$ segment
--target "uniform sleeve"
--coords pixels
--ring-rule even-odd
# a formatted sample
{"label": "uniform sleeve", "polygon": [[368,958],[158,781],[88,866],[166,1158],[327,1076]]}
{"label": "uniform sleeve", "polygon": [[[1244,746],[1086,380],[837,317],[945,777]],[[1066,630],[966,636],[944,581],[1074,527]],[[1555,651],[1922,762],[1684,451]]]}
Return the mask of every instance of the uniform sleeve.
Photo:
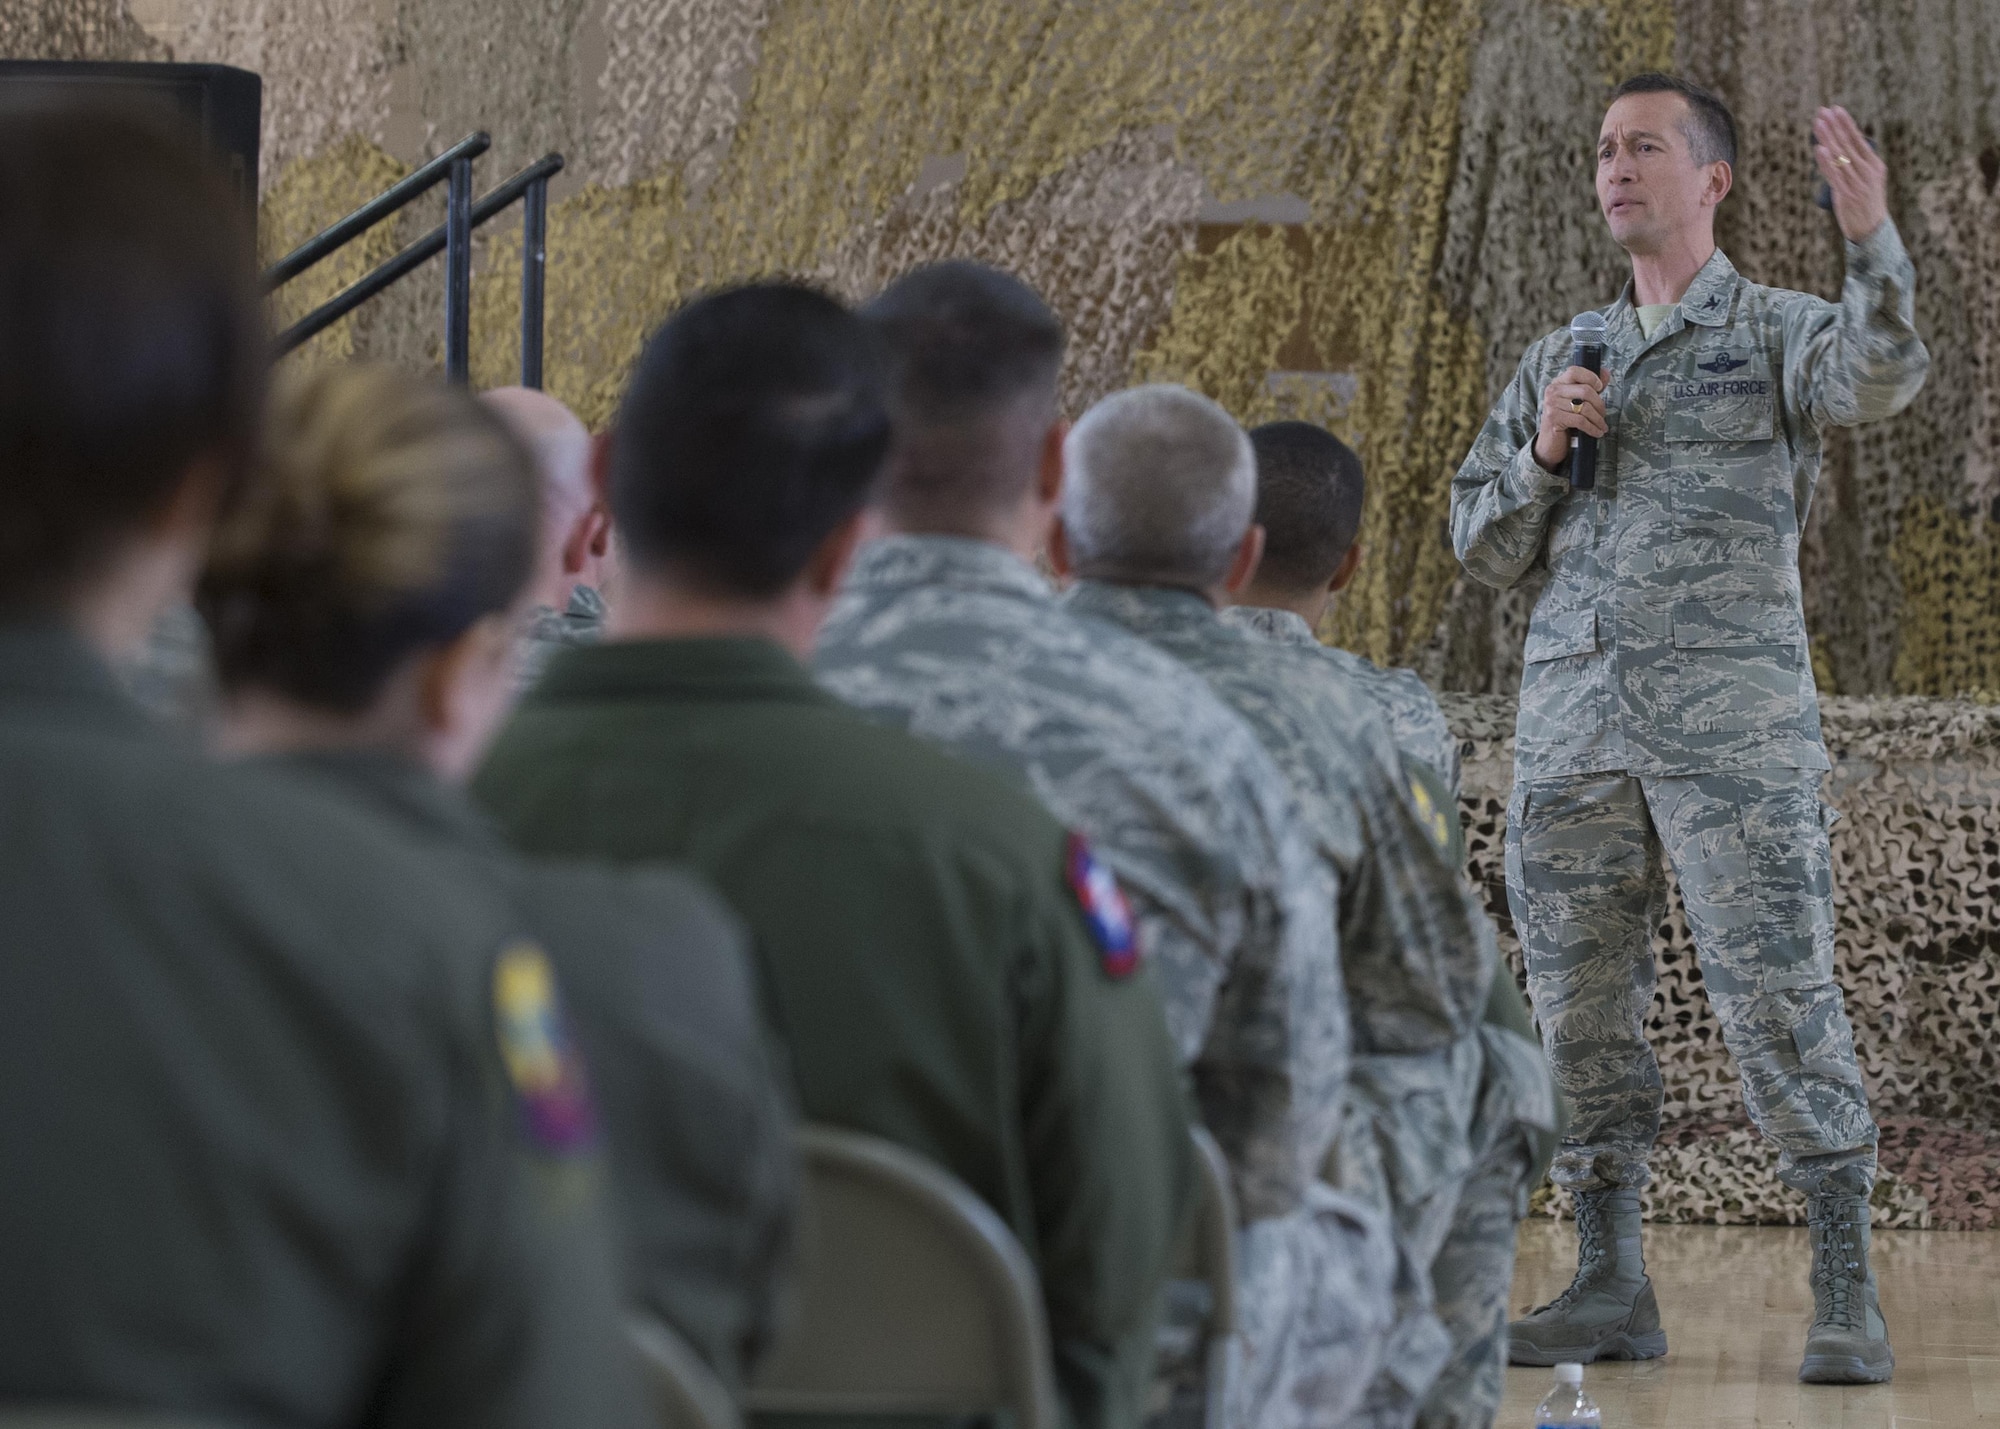
{"label": "uniform sleeve", "polygon": [[1785,391],[1788,408],[1818,426],[1850,426],[1886,418],[1905,408],[1922,387],[1929,368],[1929,353],[1914,327],[1914,268],[1892,220],[1886,220],[1867,240],[1846,243],[1846,272],[1841,301],[1836,305],[1809,296],[1794,300],[1785,313]]}
{"label": "uniform sleeve", "polygon": [[1090,930],[1066,879],[1057,879],[1030,903],[1015,967],[1026,1152],[1037,1224],[1041,1276],[1063,1398],[1084,1424],[1132,1424],[1144,1419],[1160,1296],[1196,1182],[1188,1112],[1157,988],[1145,964],[1121,972]]}
{"label": "uniform sleeve", "polygon": [[482,1007],[457,1017],[439,1033],[451,1054],[452,1113],[438,1157],[429,1219],[409,1273],[377,1422],[391,1429],[564,1429],[568,1426],[639,1426],[647,1422],[628,1350],[602,1197],[603,1171],[593,1139],[570,1105],[527,1106],[501,1054],[494,1014]]}
{"label": "uniform sleeve", "polygon": [[1456,805],[1448,798],[1442,779],[1426,762],[1402,756],[1384,736],[1361,747],[1352,795],[1364,813],[1368,850],[1343,913],[1342,943],[1350,958],[1365,948],[1373,961],[1350,968],[1349,994],[1356,1026],[1368,1029],[1374,1053],[1417,1053],[1445,1047],[1476,1027],[1486,999],[1493,939],[1484,911],[1465,889],[1453,849],[1462,846]]}
{"label": "uniform sleeve", "polygon": [[1518,1122],[1528,1142],[1533,1165],[1528,1184],[1537,1185],[1547,1173],[1568,1121],[1567,1107],[1554,1083],[1533,1024],[1530,1008],[1510,969],[1497,960],[1483,1022],[1491,1035],[1505,1036],[1525,1045],[1526,1051],[1509,1043],[1510,1056],[1505,1058],[1515,1080],[1528,1085],[1511,1088],[1517,1101],[1543,1100],[1550,1113],[1547,1118],[1518,1117]]}
{"label": "uniform sleeve", "polygon": [[748,931],[715,894],[678,871],[593,868],[543,863],[524,866],[517,883],[532,924],[549,942],[591,1070],[593,1095],[604,1129],[625,1283],[633,1300],[674,1328],[732,1390],[740,1388],[772,1345],[789,1291],[796,1204],[795,1109],[782,1057],[768,1031]]}
{"label": "uniform sleeve", "polygon": [[1544,343],[1531,347],[1486,422],[1451,486],[1451,527],[1454,550],[1468,573],[1484,584],[1503,589],[1513,586],[1527,573],[1539,555],[1550,514],[1569,489],[1564,478],[1541,467],[1532,454],[1542,390],[1538,378]]}

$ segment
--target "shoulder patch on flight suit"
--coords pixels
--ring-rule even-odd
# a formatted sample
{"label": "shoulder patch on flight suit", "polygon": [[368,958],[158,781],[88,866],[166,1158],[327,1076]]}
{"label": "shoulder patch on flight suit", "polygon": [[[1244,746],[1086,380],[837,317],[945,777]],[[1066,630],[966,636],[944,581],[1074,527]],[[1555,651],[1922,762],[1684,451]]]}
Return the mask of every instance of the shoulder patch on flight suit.
{"label": "shoulder patch on flight suit", "polygon": [[1074,832],[1068,835],[1066,866],[1068,880],[1099,950],[1105,974],[1116,981],[1130,975],[1139,963],[1138,933],[1128,901],[1110,870],[1097,860],[1086,840]]}
{"label": "shoulder patch on flight suit", "polygon": [[523,1127],[531,1142],[543,1151],[565,1157],[591,1148],[595,1138],[596,1121],[583,1063],[564,1018],[554,973],[544,952],[532,942],[519,942],[502,951],[494,967],[493,999],[500,1049],[521,1110]]}

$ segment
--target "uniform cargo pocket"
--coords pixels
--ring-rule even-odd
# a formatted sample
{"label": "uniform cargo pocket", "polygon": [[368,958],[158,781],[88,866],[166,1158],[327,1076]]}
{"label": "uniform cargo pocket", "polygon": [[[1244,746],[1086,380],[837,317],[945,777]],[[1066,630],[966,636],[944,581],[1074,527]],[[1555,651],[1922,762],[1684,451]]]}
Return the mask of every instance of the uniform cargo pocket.
{"label": "uniform cargo pocket", "polygon": [[1600,654],[1595,609],[1535,614],[1524,649],[1520,729],[1524,738],[1548,740],[1600,730],[1605,723],[1608,694],[1607,660]]}
{"label": "uniform cargo pocket", "polygon": [[1754,894],[1763,991],[1770,992],[1811,988],[1832,983],[1834,940],[1830,848],[1823,807],[1814,790],[1803,787],[1774,791],[1744,804],[1742,826]]}
{"label": "uniform cargo pocket", "polygon": [[1536,615],[1531,624],[1524,650],[1524,662],[1532,664],[1576,655],[1595,654],[1598,649],[1596,612],[1594,608],[1581,610]]}
{"label": "uniform cargo pocket", "polygon": [[1522,651],[1524,667],[1520,673],[1520,734],[1531,741],[1554,741],[1603,729],[1608,688],[1607,660],[1598,651],[1598,612],[1594,610],[1561,610],[1552,614],[1537,614],[1528,628],[1528,642]]}
{"label": "uniform cargo pocket", "polygon": [[1671,633],[1675,652],[1674,693],[1684,731],[1707,733],[1799,728],[1802,714],[1800,670],[1805,641],[1802,617],[1793,604],[1763,596],[1679,602],[1674,608]]}

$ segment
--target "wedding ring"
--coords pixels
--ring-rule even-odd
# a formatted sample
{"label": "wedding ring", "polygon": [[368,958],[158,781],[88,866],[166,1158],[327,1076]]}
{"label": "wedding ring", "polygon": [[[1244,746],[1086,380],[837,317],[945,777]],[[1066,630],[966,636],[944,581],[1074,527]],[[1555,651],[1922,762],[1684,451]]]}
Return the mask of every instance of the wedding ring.
{"label": "wedding ring", "polygon": [[1848,166],[1852,164],[1851,158],[1846,155],[1838,155],[1834,158],[1836,163],[1843,166]]}

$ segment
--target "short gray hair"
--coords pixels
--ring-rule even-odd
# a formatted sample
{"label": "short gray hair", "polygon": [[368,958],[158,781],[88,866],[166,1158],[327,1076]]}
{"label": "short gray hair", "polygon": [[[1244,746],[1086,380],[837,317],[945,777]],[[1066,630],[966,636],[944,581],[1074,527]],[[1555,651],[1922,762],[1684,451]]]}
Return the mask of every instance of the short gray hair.
{"label": "short gray hair", "polygon": [[1121,582],[1209,587],[1223,580],[1255,512],[1256,461],[1248,436],[1219,404],[1182,386],[1157,383],[1120,392],[1097,402],[1077,423],[1065,443],[1066,477],[1060,510],[1073,563],[1081,576]]}

